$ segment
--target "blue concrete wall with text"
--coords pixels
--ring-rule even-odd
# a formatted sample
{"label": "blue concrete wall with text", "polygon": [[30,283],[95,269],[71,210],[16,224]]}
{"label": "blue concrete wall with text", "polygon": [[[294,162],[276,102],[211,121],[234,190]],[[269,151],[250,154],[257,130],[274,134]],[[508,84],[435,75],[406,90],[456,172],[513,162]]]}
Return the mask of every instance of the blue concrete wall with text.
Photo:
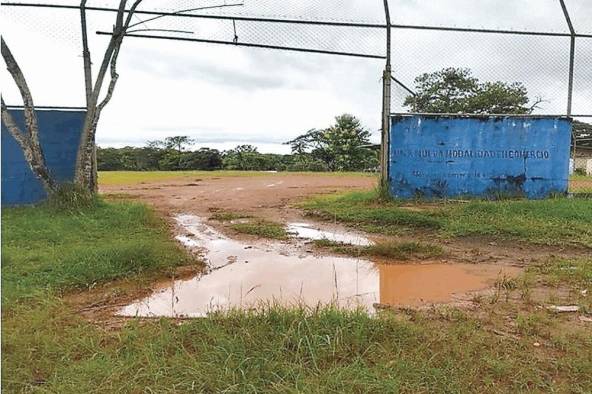
{"label": "blue concrete wall with text", "polygon": [[[74,176],[76,156],[85,115],[85,111],[53,110],[37,110],[39,128],[40,142],[46,158],[48,169],[58,182],[67,182],[72,181]],[[2,123],[1,132],[1,162],[2,166],[1,175],[1,181],[2,193],[1,202],[3,206],[30,204],[37,203],[47,198],[42,185],[32,172],[23,155],[21,148]],[[22,109],[11,109],[10,112],[21,129],[24,130],[24,118]]]}
{"label": "blue concrete wall with text", "polygon": [[523,196],[534,199],[544,198],[553,193],[566,193],[568,188],[569,155],[571,136],[571,121],[565,118],[531,117],[489,117],[431,116],[393,116],[391,122],[389,182],[391,194],[398,198],[441,198],[457,196],[472,196],[492,198],[503,196]]}

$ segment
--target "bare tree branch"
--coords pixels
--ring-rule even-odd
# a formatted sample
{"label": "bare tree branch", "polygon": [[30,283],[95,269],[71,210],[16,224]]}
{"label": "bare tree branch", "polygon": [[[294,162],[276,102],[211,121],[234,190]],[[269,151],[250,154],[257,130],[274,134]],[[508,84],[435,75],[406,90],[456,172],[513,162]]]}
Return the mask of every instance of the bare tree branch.
{"label": "bare tree branch", "polygon": [[[95,149],[95,140],[96,130],[101,112],[112,96],[119,76],[116,71],[116,64],[122,42],[135,11],[143,0],[135,0],[131,8],[127,12],[127,16],[124,21],[127,0],[120,0],[116,21],[110,41],[104,55],[92,92],[87,110],[87,114],[81,136],[81,140],[77,158],[75,179],[78,184],[87,185],[96,190],[96,167],[93,163],[93,157]],[[103,82],[110,67],[110,80],[106,95],[102,102],[97,105],[102,90]]]}
{"label": "bare tree branch", "polygon": [[[119,78],[117,71],[117,62],[123,40],[130,28],[158,18],[153,18],[132,24],[135,13],[142,0],[134,0],[130,8],[126,10],[127,0],[120,0],[115,25],[101,63],[87,103],[87,112],[82,132],[76,163],[75,182],[83,186],[96,190],[96,168],[93,164],[92,158],[96,146],[95,141],[96,132],[101,113],[104,108],[111,100]],[[194,10],[209,8],[216,8],[241,5],[243,4],[225,4],[216,6],[200,7],[178,11],[177,14]],[[104,98],[100,101],[106,76],[109,72],[110,80]],[[87,67],[85,62],[85,70],[89,71],[85,76],[90,75],[90,65]],[[81,10],[85,5],[87,0],[81,0]],[[85,20],[81,20],[83,27],[85,27]]]}
{"label": "bare tree branch", "polygon": [[42,181],[45,190],[49,193],[54,190],[55,182],[50,175],[45,162],[45,158],[39,140],[39,135],[38,122],[31,93],[25,78],[17,62],[5,41],[1,37],[1,53],[8,70],[16,84],[23,100],[23,110],[25,121],[26,132],[20,130],[7,108],[3,100],[1,108],[2,114],[2,120],[23,151],[24,156],[34,174]]}
{"label": "bare tree branch", "polygon": [[548,102],[548,100],[546,100],[539,96],[538,95],[535,99],[534,103],[528,108],[528,113],[532,113],[535,109],[539,109],[541,104],[545,102]]}
{"label": "bare tree branch", "polygon": [[24,107],[25,121],[27,131],[30,135],[31,139],[38,141],[38,124],[36,115],[34,109],[34,105],[31,93],[23,73],[3,38],[1,38],[1,53],[8,70],[16,84],[22,97]]}
{"label": "bare tree branch", "polygon": [[8,110],[3,98],[1,100],[1,115],[2,121],[10,133],[21,148],[25,159],[29,165],[32,172],[39,178],[43,185],[44,189],[47,193],[51,193],[55,188],[55,182],[48,171],[42,150],[36,150],[40,143],[33,143],[32,138],[21,130]]}
{"label": "bare tree branch", "polygon": [[[95,148],[95,131],[92,126],[96,124],[95,118],[96,116],[96,107],[104,79],[107,71],[118,39],[118,35],[122,30],[124,13],[127,0],[120,0],[117,16],[112,35],[106,50],[94,85],[87,101],[87,112],[81,134],[79,147],[76,161],[75,182],[96,190],[96,186],[93,181],[95,169],[93,164],[94,160],[93,156]],[[83,6],[86,0],[81,0],[81,6]],[[85,80],[90,73],[90,69],[88,69],[89,74],[85,75]]]}
{"label": "bare tree branch", "polygon": [[11,114],[9,112],[3,98],[1,98],[1,105],[2,121],[5,125],[11,134],[23,149],[29,149],[30,142],[29,141],[29,137],[19,128]]}

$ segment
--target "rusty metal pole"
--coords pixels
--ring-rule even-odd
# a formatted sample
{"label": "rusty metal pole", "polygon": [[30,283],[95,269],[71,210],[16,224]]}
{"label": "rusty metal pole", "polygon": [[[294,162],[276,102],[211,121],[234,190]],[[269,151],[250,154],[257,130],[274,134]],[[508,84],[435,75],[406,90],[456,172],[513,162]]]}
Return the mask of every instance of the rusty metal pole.
{"label": "rusty metal pole", "polygon": [[390,129],[391,95],[391,79],[392,75],[391,64],[391,24],[388,0],[383,0],[384,4],[386,27],[386,63],[382,79],[383,83],[382,112],[381,143],[381,155],[380,159],[381,169],[380,185],[383,190],[388,190],[389,168]]}

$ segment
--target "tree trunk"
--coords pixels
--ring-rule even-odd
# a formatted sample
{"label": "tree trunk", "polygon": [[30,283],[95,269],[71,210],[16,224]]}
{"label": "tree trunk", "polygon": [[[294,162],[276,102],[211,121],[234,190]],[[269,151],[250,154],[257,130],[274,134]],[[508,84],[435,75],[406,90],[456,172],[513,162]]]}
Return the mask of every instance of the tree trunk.
{"label": "tree trunk", "polygon": [[[118,79],[118,75],[116,70],[117,60],[122,42],[135,11],[142,0],[135,0],[124,20],[125,8],[128,0],[120,0],[116,21],[111,38],[103,57],[95,83],[90,92],[89,85],[91,80],[90,55],[86,38],[85,0],[81,0],[81,17],[83,40],[83,54],[86,90],[87,96],[87,112],[82,132],[76,161],[75,182],[82,187],[92,192],[97,192],[96,151],[96,131],[101,112],[110,100],[112,96]],[[111,79],[105,96],[99,104],[99,99],[105,78],[109,69]]]}
{"label": "tree trunk", "polygon": [[1,115],[2,121],[21,148],[24,156],[32,171],[41,181],[45,190],[49,194],[55,190],[56,183],[51,176],[46,164],[42,148],[39,141],[39,133],[37,117],[35,111],[32,96],[22,72],[19,66],[3,38],[1,40],[1,53],[8,70],[16,84],[20,92],[23,102],[26,133],[19,128],[11,114],[8,111],[3,99],[1,101]]}
{"label": "tree trunk", "polygon": [[41,146],[37,143],[32,143],[31,137],[24,133],[17,125],[2,99],[1,113],[3,122],[10,133],[22,149],[24,157],[33,173],[41,182],[46,192],[50,195],[55,189],[56,185],[47,168],[43,152]]}
{"label": "tree trunk", "polygon": [[[93,95],[92,84],[92,65],[90,52],[88,44],[86,14],[86,4],[87,0],[81,0],[80,8],[81,28],[82,36],[83,54],[82,52],[85,81],[85,94],[87,111],[89,110]],[[96,142],[93,138],[92,142],[94,146],[92,157],[91,159],[92,163],[91,177],[89,183],[89,189],[94,192],[98,192],[98,185],[96,151]]]}

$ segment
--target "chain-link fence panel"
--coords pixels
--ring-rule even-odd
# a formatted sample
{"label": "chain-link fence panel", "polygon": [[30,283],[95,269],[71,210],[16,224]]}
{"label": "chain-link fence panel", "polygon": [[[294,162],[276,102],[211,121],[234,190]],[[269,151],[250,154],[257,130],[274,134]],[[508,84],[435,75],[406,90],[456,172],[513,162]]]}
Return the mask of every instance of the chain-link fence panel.
{"label": "chain-link fence panel", "polygon": [[[528,107],[533,107],[535,114],[565,114],[568,94],[569,48],[569,38],[561,37],[552,37],[501,35],[478,33],[400,29],[393,29],[392,48],[393,75],[397,80],[392,99],[392,108],[394,112],[404,112],[410,109],[405,103],[405,99],[417,89],[416,78],[425,73],[432,73],[448,68],[465,69],[482,82],[503,82],[507,84],[520,83],[526,87],[529,99]],[[404,90],[403,85],[412,91]]]}

